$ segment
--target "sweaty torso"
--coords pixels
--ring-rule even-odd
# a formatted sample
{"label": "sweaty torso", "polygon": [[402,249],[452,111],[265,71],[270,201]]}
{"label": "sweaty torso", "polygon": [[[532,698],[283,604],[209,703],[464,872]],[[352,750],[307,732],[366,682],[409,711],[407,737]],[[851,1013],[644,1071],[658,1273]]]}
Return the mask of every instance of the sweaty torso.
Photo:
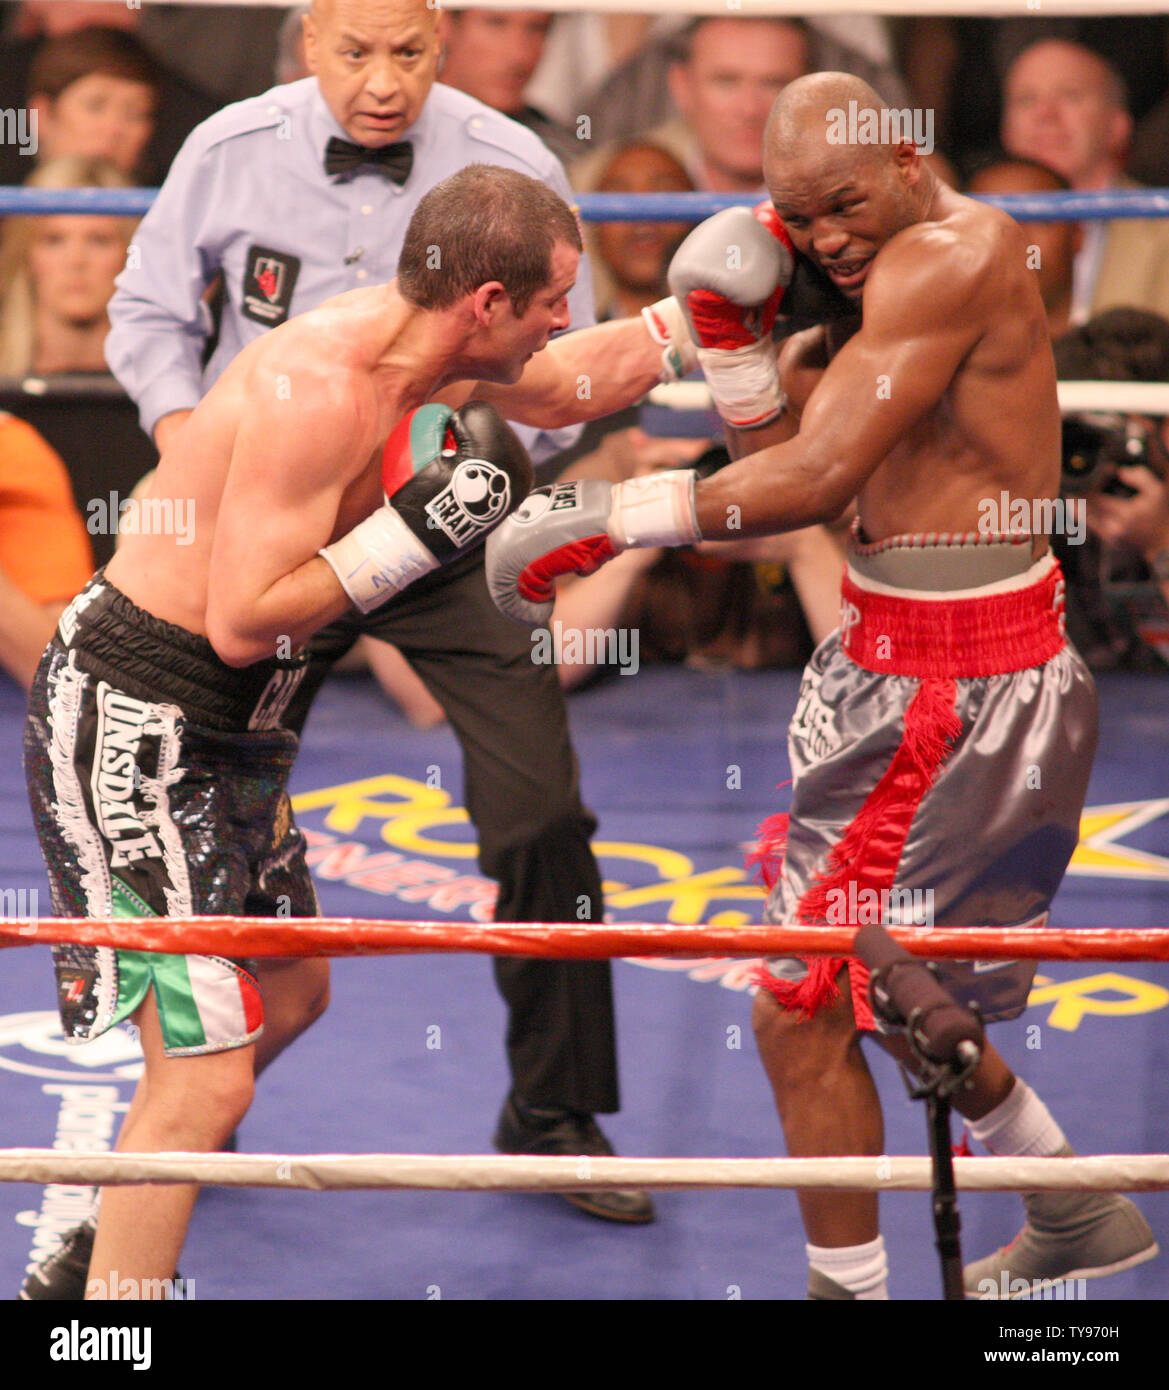
{"label": "sweaty torso", "polygon": [[[1060,420],[1046,319],[1023,232],[1009,217],[943,189],[939,201],[946,216],[902,234],[918,237],[920,254],[962,258],[955,268],[969,281],[968,306],[973,339],[940,398],[905,432],[865,483],[856,500],[865,538],[875,541],[899,534],[976,531],[988,512],[979,504],[1007,492],[1012,498],[1043,499],[1058,491]],[[863,323],[863,319],[809,330],[790,339],[780,355],[781,376],[795,412],[802,410],[832,357]],[[885,381],[879,373],[871,389],[891,392],[901,387],[893,371]],[[876,258],[873,270],[897,243],[897,237]]]}
{"label": "sweaty torso", "polygon": [[[241,351],[174,437],[145,491],[139,531],[120,535],[117,551],[106,568],[106,577],[140,607],[166,621],[205,636],[208,585],[221,506],[233,472],[246,469],[262,476],[271,497],[294,481],[281,476],[278,446],[263,449],[265,423],[282,424],[279,412],[295,408],[300,419],[319,421],[341,410],[364,423],[357,433],[359,445],[321,456],[321,485],[340,485],[331,542],[369,515],[381,502],[381,451],[394,422],[420,401],[417,382],[406,373],[374,384],[373,371],[377,350],[387,339],[384,302],[369,298],[382,292],[356,291],[282,325]],[[247,488],[248,507],[263,507],[263,489]],[[189,518],[192,523],[181,532],[165,524],[169,516]]]}

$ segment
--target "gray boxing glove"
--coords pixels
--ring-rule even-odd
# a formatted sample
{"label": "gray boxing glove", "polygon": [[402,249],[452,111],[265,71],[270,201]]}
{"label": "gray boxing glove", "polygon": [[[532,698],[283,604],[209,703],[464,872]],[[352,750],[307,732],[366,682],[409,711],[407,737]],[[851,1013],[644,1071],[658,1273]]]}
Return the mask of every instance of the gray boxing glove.
{"label": "gray boxing glove", "polygon": [[695,514],[693,470],[660,471],[616,485],[597,479],[578,480],[535,489],[516,512],[488,537],[486,548],[486,579],[493,601],[504,615],[531,628],[547,625],[553,611],[556,577],[569,573],[588,575],[626,548],[691,544],[701,538]]}
{"label": "gray boxing glove", "polygon": [[[783,408],[784,396],[779,380],[772,330],[794,270],[795,253],[786,229],[769,201],[752,210],[743,206],[725,209],[703,222],[681,243],[670,264],[668,280],[697,350],[696,354],[721,415],[735,429],[754,429],[774,419]],[[669,312],[655,305],[660,321],[669,322]]]}

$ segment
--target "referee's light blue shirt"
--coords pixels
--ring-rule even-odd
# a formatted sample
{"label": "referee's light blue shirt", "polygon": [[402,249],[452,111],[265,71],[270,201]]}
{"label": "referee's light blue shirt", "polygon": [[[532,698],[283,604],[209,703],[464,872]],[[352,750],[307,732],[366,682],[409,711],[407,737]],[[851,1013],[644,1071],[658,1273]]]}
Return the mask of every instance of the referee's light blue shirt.
{"label": "referee's light blue shirt", "polygon": [[[175,159],[159,195],[137,231],[110,307],[106,356],[112,371],[139,408],[142,427],[150,434],[162,415],[194,407],[238,352],[272,325],[272,315],[294,317],[345,291],[381,284],[394,278],[406,228],[419,199],[432,187],[470,162],[500,165],[539,179],[573,203],[573,195],[561,164],[532,132],[463,93],[436,83],[417,122],[399,137],[414,144],[414,166],[402,187],[369,168],[347,178],[329,178],[324,169],[324,151],[331,136],[349,139],[327,107],[314,76],[225,108],[193,131]],[[205,370],[200,365],[211,322],[202,295],[221,270],[224,277],[224,304],[218,344]],[[569,302],[573,329],[594,323],[592,283],[585,258]],[[580,426],[551,432],[520,431],[537,461],[575,441]],[[276,306],[258,302],[253,278],[259,263]]]}

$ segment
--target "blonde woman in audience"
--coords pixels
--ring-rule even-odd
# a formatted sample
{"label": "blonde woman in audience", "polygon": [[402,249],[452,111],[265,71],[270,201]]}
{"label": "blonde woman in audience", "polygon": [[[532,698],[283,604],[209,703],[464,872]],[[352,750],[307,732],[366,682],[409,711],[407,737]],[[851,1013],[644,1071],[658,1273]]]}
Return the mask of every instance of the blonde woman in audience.
{"label": "blonde woman in audience", "polygon": [[[89,214],[8,217],[0,234],[0,378],[108,371],[102,350],[108,329],[107,306],[114,291],[114,279],[123,267],[137,219]],[[49,189],[92,187],[123,188],[132,186],[129,177],[104,160],[62,155],[45,163],[28,179],[28,186]]]}

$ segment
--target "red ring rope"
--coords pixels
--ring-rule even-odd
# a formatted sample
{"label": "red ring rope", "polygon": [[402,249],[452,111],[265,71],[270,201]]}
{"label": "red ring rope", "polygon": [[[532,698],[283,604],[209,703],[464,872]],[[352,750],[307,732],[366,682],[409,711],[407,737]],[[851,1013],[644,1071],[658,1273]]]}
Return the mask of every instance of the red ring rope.
{"label": "red ring rope", "polygon": [[[851,952],[856,927],[848,925],[804,926],[751,925],[729,926],[623,923],[618,924],[476,923],[328,918],[268,918],[196,917],[156,919],[0,919],[0,947],[59,942],[69,942],[183,954],[218,954],[236,957],[289,957],[471,952],[503,956],[579,959],[626,957],[752,957],[788,954],[845,956]],[[1169,929],[1046,929],[973,927],[890,927],[890,934],[911,953],[930,958],[1130,961],[1169,960]]]}

